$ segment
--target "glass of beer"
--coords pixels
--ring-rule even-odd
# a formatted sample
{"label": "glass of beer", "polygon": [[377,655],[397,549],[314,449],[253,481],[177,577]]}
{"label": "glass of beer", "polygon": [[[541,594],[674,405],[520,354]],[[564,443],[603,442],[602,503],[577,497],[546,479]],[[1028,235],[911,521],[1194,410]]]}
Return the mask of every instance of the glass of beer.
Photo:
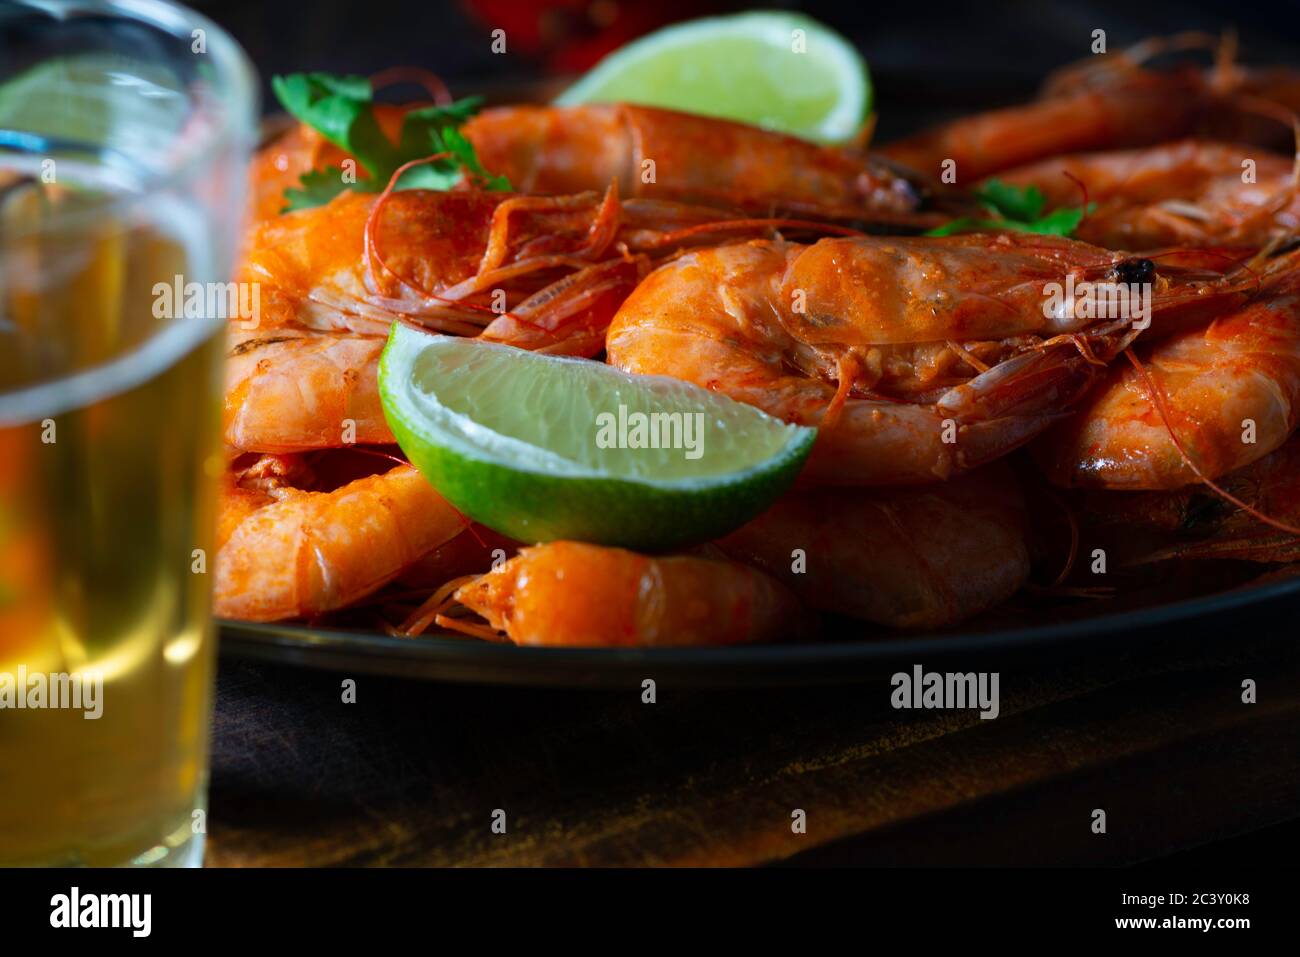
{"label": "glass of beer", "polygon": [[244,203],[246,166],[256,131],[256,78],[239,46],[203,16],[159,0],[34,0],[0,6],[0,866],[194,865],[202,860],[215,645],[210,606],[217,485],[223,470],[220,425],[223,322],[240,303],[230,278]]}

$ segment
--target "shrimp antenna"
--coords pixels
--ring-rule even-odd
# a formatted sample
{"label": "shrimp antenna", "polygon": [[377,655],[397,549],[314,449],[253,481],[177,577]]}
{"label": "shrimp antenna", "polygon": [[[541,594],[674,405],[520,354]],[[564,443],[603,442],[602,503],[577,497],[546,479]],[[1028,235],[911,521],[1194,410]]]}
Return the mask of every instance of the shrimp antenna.
{"label": "shrimp antenna", "polygon": [[[500,315],[510,316],[509,312],[499,314],[487,306],[465,302],[442,296],[420,287],[403,277],[387,264],[378,247],[376,232],[381,210],[393,192],[402,175],[411,168],[453,157],[448,151],[405,162],[393,173],[384,189],[369,212],[363,233],[364,250],[367,266],[376,262],[382,270],[392,276],[402,285],[425,297],[453,308],[459,308],[492,314],[494,318]],[[528,321],[511,316],[525,325],[529,325]]]}
{"label": "shrimp antenna", "polygon": [[478,575],[471,574],[449,580],[439,587],[397,627],[397,633],[411,638],[422,634],[453,601],[453,595],[461,586],[478,578]]}
{"label": "shrimp antenna", "polygon": [[[554,339],[561,331],[525,317],[522,313],[534,303],[554,303],[560,295],[592,295],[608,290],[599,273],[605,268],[592,263],[605,253],[615,238],[620,220],[621,207],[615,183],[605,194],[588,229],[585,248],[572,253],[535,255],[502,266],[509,253],[509,214],[516,208],[563,210],[591,203],[596,193],[585,193],[575,197],[547,197],[515,196],[504,200],[494,211],[488,242],[476,274],[439,294],[425,289],[391,269],[378,249],[376,230],[383,204],[389,199],[400,176],[409,168],[448,156],[442,153],[408,162],[396,170],[369,214],[364,234],[367,269],[373,271],[374,263],[407,288],[426,298],[452,309],[464,309],[492,315],[487,324],[506,318]],[[482,291],[492,282],[501,282],[555,267],[577,270],[573,275],[561,278],[533,294],[514,310],[501,311],[464,300]],[[379,295],[368,296],[369,301],[396,313],[409,312],[404,304]],[[416,319],[400,316],[398,320],[417,328],[424,324]],[[623,257],[624,262],[636,262],[636,257]]]}
{"label": "shrimp antenna", "polygon": [[[1233,98],[1234,102],[1245,110],[1285,124],[1290,127],[1293,139],[1293,156],[1292,171],[1289,184],[1279,192],[1276,198],[1264,205],[1256,215],[1267,215],[1274,216],[1295,200],[1297,193],[1300,189],[1300,115],[1276,103],[1244,94],[1236,94]],[[1300,233],[1300,228],[1293,227],[1274,236],[1250,261],[1249,265],[1259,265],[1294,241]]]}
{"label": "shrimp antenna", "polygon": [[1079,522],[1074,510],[1068,502],[1045,484],[1042,489],[1050,500],[1062,510],[1068,525],[1070,536],[1070,542],[1064,566],[1053,581],[1047,588],[1051,590],[1058,589],[1065,584],[1077,561],[1081,537]]}
{"label": "shrimp antenna", "polygon": [[1239,51],[1238,36],[1235,29],[1229,28],[1224,31],[1215,53],[1215,62],[1212,74],[1212,86],[1217,86],[1222,89],[1229,89],[1235,81],[1237,72],[1237,66],[1236,62]]}
{"label": "shrimp antenna", "polygon": [[440,614],[436,614],[434,621],[438,626],[462,633],[469,636],[496,643],[504,643],[505,640],[499,632],[487,625],[481,625]]}
{"label": "shrimp antenna", "polygon": [[1223,38],[1203,31],[1186,31],[1164,37],[1153,37],[1135,44],[1120,52],[1119,56],[1134,66],[1138,66],[1162,54],[1195,50],[1214,50],[1222,52],[1225,43],[1231,36],[1231,49],[1234,56],[1236,47],[1235,34],[1230,31]]}
{"label": "shrimp antenna", "polygon": [[1072,81],[1082,80],[1086,83],[1103,80],[1114,71],[1139,71],[1147,61],[1165,53],[1214,49],[1222,42],[1215,35],[1200,31],[1187,31],[1164,37],[1152,37],[1112,54],[1084,58],[1066,66],[1050,76],[1044,90],[1048,92],[1068,88]]}
{"label": "shrimp antenna", "polygon": [[398,66],[381,71],[372,75],[369,80],[373,94],[385,87],[408,83],[423,86],[438,107],[446,107],[454,102],[449,87],[438,75],[424,68],[412,66]]}
{"label": "shrimp antenna", "polygon": [[1150,396],[1173,443],[1181,458],[1202,483],[1223,499],[1236,506],[1261,522],[1291,535],[1300,536],[1300,528],[1272,518],[1233,495],[1209,478],[1197,465],[1187,451],[1174,429],[1163,392],[1129,347],[1123,352],[1136,370],[1146,392]]}
{"label": "shrimp antenna", "polygon": [[1082,194],[1082,201],[1081,206],[1082,214],[1079,223],[1080,226],[1088,217],[1090,213],[1090,209],[1089,192],[1086,184],[1082,179],[1063,169],[1061,173],[1078,187]]}

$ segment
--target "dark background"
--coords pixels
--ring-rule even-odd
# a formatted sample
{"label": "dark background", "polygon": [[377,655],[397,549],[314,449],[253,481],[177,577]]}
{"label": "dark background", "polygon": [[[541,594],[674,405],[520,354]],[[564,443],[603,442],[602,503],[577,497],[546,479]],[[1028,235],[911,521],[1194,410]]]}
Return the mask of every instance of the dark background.
{"label": "dark background", "polygon": [[[850,36],[867,57],[876,87],[881,137],[902,134],[941,115],[1014,101],[1030,95],[1048,72],[1089,54],[1093,29],[1105,29],[1110,50],[1153,36],[1188,30],[1237,30],[1246,62],[1300,64],[1300,3],[1210,2],[1009,2],[955,3],[933,0],[906,2],[717,3],[664,0],[317,0],[307,3],[278,0],[192,0],[192,4],[225,27],[241,42],[262,75],[267,109],[273,107],[266,81],[272,74],[314,69],[369,74],[396,65],[417,65],[439,73],[458,95],[500,89],[514,82],[571,76],[628,39],[671,20],[757,8],[800,10]],[[492,29],[506,29],[507,54],[498,56],[490,51]]]}

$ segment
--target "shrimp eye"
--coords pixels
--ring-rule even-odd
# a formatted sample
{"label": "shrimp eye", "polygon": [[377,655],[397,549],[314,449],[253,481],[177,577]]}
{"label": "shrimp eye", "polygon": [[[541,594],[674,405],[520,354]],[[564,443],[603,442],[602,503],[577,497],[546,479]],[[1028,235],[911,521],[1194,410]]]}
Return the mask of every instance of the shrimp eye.
{"label": "shrimp eye", "polygon": [[1116,264],[1112,271],[1113,278],[1119,282],[1127,284],[1141,284],[1149,282],[1154,278],[1156,270],[1155,264],[1149,259],[1140,258],[1125,260]]}

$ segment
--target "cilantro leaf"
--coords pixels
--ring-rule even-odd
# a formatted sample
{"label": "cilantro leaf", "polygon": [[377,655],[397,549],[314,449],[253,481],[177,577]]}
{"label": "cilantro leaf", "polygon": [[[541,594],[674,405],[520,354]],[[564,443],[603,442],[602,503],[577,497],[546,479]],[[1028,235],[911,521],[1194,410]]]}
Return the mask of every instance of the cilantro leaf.
{"label": "cilantro leaf", "polygon": [[506,176],[496,176],[489,173],[480,163],[472,145],[457,128],[448,128],[443,135],[443,146],[454,155],[462,166],[481,181],[485,189],[492,191],[509,191],[512,187]]}
{"label": "cilantro leaf", "polygon": [[1040,218],[1046,201],[1044,194],[1037,186],[1031,185],[1023,189],[1007,184],[995,179],[991,179],[975,190],[975,196],[1003,218],[1025,222],[1030,222]]}
{"label": "cilantro leaf", "polygon": [[1070,237],[1078,227],[1086,215],[1096,210],[1096,203],[1089,203],[1087,208],[1077,207],[1062,207],[1043,217],[1036,219],[1034,232]]}
{"label": "cilantro leaf", "polygon": [[324,204],[343,191],[380,192],[403,164],[443,152],[451,155],[406,171],[395,188],[448,190],[470,176],[489,189],[510,190],[507,178],[490,175],[481,165],[472,145],[458,129],[480,109],[481,98],[469,97],[445,106],[430,106],[411,110],[405,115],[396,146],[383,132],[376,117],[370,83],[365,77],[315,72],[272,77],[272,88],[285,109],[297,119],[315,129],[330,142],[354,156],[369,176],[347,183],[340,169],[312,170],[300,177],[300,187],[286,189],[287,212]]}
{"label": "cilantro leaf", "polygon": [[288,204],[281,212],[289,212],[326,204],[337,195],[350,187],[344,180],[344,171],[336,166],[323,169],[309,171],[300,176],[300,188],[286,188],[285,199]]}
{"label": "cilantro leaf", "polygon": [[469,97],[444,107],[432,106],[411,110],[404,118],[399,140],[398,151],[408,157],[431,145],[440,145],[446,130],[455,130],[477,112],[482,102],[482,97]]}
{"label": "cilantro leaf", "polygon": [[1081,207],[1062,207],[1043,216],[1046,199],[1039,187],[1031,185],[1022,189],[991,178],[973,192],[991,215],[987,218],[961,218],[927,232],[926,236],[946,236],[967,232],[1000,230],[1064,236],[1071,236],[1086,215],[1095,210],[1097,204],[1089,203],[1086,209]]}
{"label": "cilantro leaf", "polygon": [[443,191],[450,189],[462,181],[464,172],[455,161],[450,159],[443,159],[412,168],[402,175],[395,189],[425,189]]}
{"label": "cilantro leaf", "polygon": [[395,163],[396,152],[380,128],[373,112],[369,80],[356,76],[337,77],[323,72],[272,77],[272,87],[281,104],[297,119],[315,129],[333,144],[355,156],[359,163],[374,177],[384,168],[395,169],[401,163]]}
{"label": "cilantro leaf", "polygon": [[967,232],[988,231],[1011,228],[1008,221],[970,218],[966,217],[955,219],[943,225],[927,231],[921,235],[929,237],[941,237],[954,235]]}

